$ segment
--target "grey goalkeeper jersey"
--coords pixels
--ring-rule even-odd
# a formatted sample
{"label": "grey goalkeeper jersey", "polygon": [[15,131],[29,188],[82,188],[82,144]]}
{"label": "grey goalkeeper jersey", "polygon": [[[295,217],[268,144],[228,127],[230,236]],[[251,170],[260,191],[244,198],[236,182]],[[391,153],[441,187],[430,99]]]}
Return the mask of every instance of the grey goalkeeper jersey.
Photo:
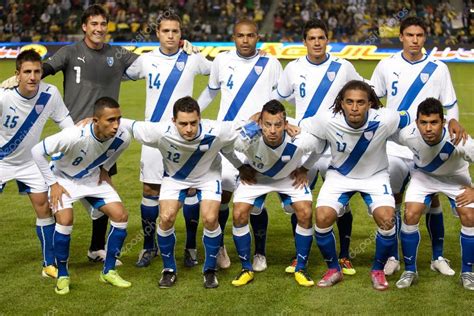
{"label": "grey goalkeeper jersey", "polygon": [[53,56],[44,62],[49,65],[54,69],[54,73],[62,71],[64,75],[64,100],[67,107],[74,122],[77,122],[84,118],[92,116],[94,103],[98,98],[106,96],[111,97],[118,101],[121,79],[125,71],[135,60],[138,56],[119,46],[112,46],[108,44],[104,44],[103,48],[99,50],[94,50],[88,47],[83,40],[74,44],[62,47]]}

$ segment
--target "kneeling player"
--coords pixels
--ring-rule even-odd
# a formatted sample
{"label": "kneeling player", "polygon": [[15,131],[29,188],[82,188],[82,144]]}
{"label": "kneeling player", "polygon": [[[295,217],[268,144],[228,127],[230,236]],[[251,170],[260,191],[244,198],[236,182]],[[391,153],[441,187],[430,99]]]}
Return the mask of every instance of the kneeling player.
{"label": "kneeling player", "polygon": [[455,199],[464,192],[463,186],[470,187],[471,183],[469,172],[469,163],[474,162],[474,141],[469,137],[464,145],[454,146],[445,127],[445,122],[442,105],[439,100],[430,97],[418,105],[416,122],[411,125],[400,133],[398,141],[412,150],[414,157],[415,166],[411,173],[411,180],[405,196],[405,213],[401,229],[401,241],[405,266],[405,270],[396,284],[398,288],[406,288],[411,286],[418,278],[416,262],[418,246],[420,242],[419,221],[426,207],[430,205],[432,197],[437,193],[444,193],[459,216],[462,226],[460,234],[462,265],[461,280],[465,289],[474,290],[474,274],[472,270],[474,259],[474,203],[471,202],[462,206]]}
{"label": "kneeling player", "polygon": [[337,260],[334,234],[332,227],[337,218],[343,215],[343,207],[356,192],[360,192],[369,209],[378,227],[376,239],[376,252],[371,274],[373,287],[378,290],[386,290],[388,286],[383,270],[384,265],[392,248],[396,245],[397,241],[393,219],[395,210],[395,204],[390,187],[386,146],[387,138],[409,123],[408,115],[387,109],[377,110],[381,104],[374,92],[369,85],[361,81],[354,80],[347,83],[340,91],[335,101],[333,112],[317,117],[306,119],[301,122],[302,128],[320,138],[329,141],[332,159],[317,201],[316,218],[316,240],[329,269],[318,283],[318,287],[329,287],[342,280],[341,268]]}
{"label": "kneeling player", "polygon": [[222,236],[221,228],[218,222],[218,217],[222,191],[221,178],[221,164],[219,152],[231,152],[233,143],[237,135],[233,122],[219,122],[207,120],[201,120],[199,104],[189,96],[176,100],[173,109],[173,122],[138,122],[124,119],[122,123],[132,134],[135,139],[145,145],[159,149],[162,154],[165,172],[161,187],[161,191],[159,200],[160,206],[158,233],[158,243],[164,266],[159,284],[160,288],[168,288],[174,285],[177,279],[177,271],[174,253],[176,240],[174,225],[178,211],[185,199],[188,189],[192,188],[196,190],[201,203],[201,216],[204,228],[203,241],[206,255],[203,268],[205,288],[214,288],[218,286],[216,274],[216,259]]}
{"label": "kneeling player", "polygon": [[20,53],[16,60],[16,79],[18,83],[18,87],[14,89],[0,89],[0,116],[1,120],[0,135],[0,192],[2,192],[7,182],[11,180],[16,180],[21,193],[27,193],[37,216],[36,223],[36,231],[41,244],[43,256],[43,265],[42,276],[57,278],[57,269],[55,265],[53,247],[53,237],[55,222],[48,204],[47,186],[40,172],[31,158],[31,147],[39,141],[44,126],[49,117],[54,120],[62,128],[74,125],[62,100],[59,92],[55,86],[41,82],[42,66],[40,55],[33,50],[27,50]]}
{"label": "kneeling player", "polygon": [[[57,294],[68,294],[70,281],[68,269],[69,249],[73,224],[73,203],[81,199],[85,199],[95,208],[109,216],[111,223],[111,227],[108,237],[107,253],[100,279],[103,283],[109,283],[115,286],[125,288],[130,287],[131,283],[122,279],[115,270],[116,258],[120,253],[127,231],[128,214],[115,190],[110,184],[108,172],[119,156],[128,147],[130,140],[130,134],[119,125],[121,116],[119,105],[116,101],[108,97],[102,97],[95,102],[93,122],[83,127],[73,127],[46,138],[32,149],[33,158],[50,188],[50,202],[56,218],[56,224],[54,236],[54,252],[58,268],[58,280],[55,290]],[[56,153],[60,153],[60,159],[55,159],[51,169],[45,156],[50,156]]]}
{"label": "kneeling player", "polygon": [[[325,150],[326,142],[304,133],[293,139],[286,132],[287,127],[286,112],[280,101],[272,100],[264,105],[258,123],[251,123],[246,125],[235,145],[237,151],[244,153],[251,167],[257,172],[255,180],[242,177],[234,196],[233,221],[233,233],[235,245],[242,264],[242,270],[232,282],[233,286],[242,286],[253,280],[254,276],[250,259],[251,237],[248,223],[251,210],[255,206],[260,207],[269,192],[277,192],[284,204],[291,204],[297,216],[297,224],[295,236],[295,241],[297,256],[297,264],[295,270],[295,278],[299,285],[311,287],[314,283],[305,270],[312,242],[313,231],[312,224],[312,195],[307,186],[307,171],[316,161],[318,156]],[[312,153],[301,167],[301,162],[303,155]]]}

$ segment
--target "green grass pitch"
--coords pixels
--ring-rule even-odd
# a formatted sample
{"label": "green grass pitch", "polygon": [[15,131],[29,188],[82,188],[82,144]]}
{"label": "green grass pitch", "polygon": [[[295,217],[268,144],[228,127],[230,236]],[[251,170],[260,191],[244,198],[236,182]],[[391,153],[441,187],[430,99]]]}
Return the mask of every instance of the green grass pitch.
{"label": "green grass pitch", "polygon": [[[178,284],[171,290],[160,290],[157,285],[162,266],[160,257],[156,259],[149,268],[138,269],[134,265],[142,245],[140,217],[141,184],[139,180],[139,166],[140,146],[134,141],[118,162],[119,174],[114,177],[114,182],[130,214],[128,232],[122,258],[125,265],[119,268],[122,276],[133,283],[131,289],[120,289],[102,284],[98,279],[101,265],[88,262],[86,257],[91,231],[90,220],[80,205],[76,210],[69,265],[72,285],[70,294],[62,298],[54,293],[54,280],[42,278],[40,250],[35,231],[35,216],[27,197],[18,196],[14,182],[9,184],[0,199],[0,277],[0,315],[7,314],[135,314],[148,312],[158,314],[223,314],[258,313],[278,315],[328,313],[382,314],[400,312],[404,314],[474,314],[474,294],[463,289],[459,283],[460,257],[459,233],[460,221],[452,216],[446,198],[442,197],[446,230],[445,254],[457,272],[455,277],[442,276],[430,270],[431,247],[423,219],[420,226],[422,238],[418,257],[420,282],[407,290],[398,290],[394,285],[400,273],[389,278],[390,289],[384,293],[372,290],[369,273],[374,253],[373,233],[375,225],[358,196],[350,202],[354,211],[354,223],[351,250],[357,254],[353,261],[358,274],[347,277],[342,283],[328,289],[298,287],[292,276],[285,274],[284,270],[295,250],[290,228],[290,218],[283,213],[274,194],[267,201],[270,219],[267,252],[269,266],[267,271],[257,274],[253,283],[242,288],[234,288],[230,282],[241,268],[233,245],[230,218],[227,226],[225,239],[232,262],[231,269],[219,272],[220,288],[206,291],[202,286],[201,265],[190,269],[183,267],[183,251],[185,235],[183,217],[178,215],[176,256],[178,265]],[[473,134],[474,102],[472,98],[474,82],[470,76],[474,66],[466,64],[449,64],[459,103],[462,124]],[[145,82],[123,82],[120,97],[124,117],[143,119],[145,103]],[[308,272],[317,281],[327,269],[318,249],[313,245]],[[364,78],[369,78],[376,63],[359,61],[353,63]],[[0,79],[4,79],[14,73],[14,61],[1,61],[0,66]],[[207,83],[207,77],[198,77],[193,94],[196,98]],[[208,118],[216,118],[218,99],[202,115]],[[62,89],[62,74],[46,79]],[[48,135],[57,131],[57,127],[49,123],[43,134]],[[199,260],[203,262],[203,246],[198,242]],[[199,242],[202,235],[202,224],[197,232]],[[293,115],[294,111],[290,105],[287,110]]]}

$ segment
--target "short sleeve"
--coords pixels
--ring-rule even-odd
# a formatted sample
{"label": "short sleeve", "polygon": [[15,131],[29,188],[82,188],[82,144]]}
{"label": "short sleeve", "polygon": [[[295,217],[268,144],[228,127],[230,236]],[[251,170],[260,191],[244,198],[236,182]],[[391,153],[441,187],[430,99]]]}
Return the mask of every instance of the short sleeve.
{"label": "short sleeve", "polygon": [[383,61],[382,61],[377,64],[377,65],[373,73],[369,83],[373,88],[379,98],[380,98],[384,97],[387,93],[386,88],[386,84],[384,74],[383,65]]}
{"label": "short sleeve", "polygon": [[326,136],[325,134],[326,128],[326,124],[325,124],[330,118],[326,115],[321,115],[319,116],[315,116],[304,119],[300,122],[299,126],[300,126],[302,130],[315,136],[321,139],[326,140]]}
{"label": "short sleeve", "polygon": [[145,55],[141,55],[127,68],[125,72],[126,76],[133,80],[137,80],[143,78],[144,78],[143,70],[143,66],[145,57]]}
{"label": "short sleeve", "polygon": [[131,133],[134,138],[141,143],[149,146],[157,148],[160,143],[160,141],[164,134],[162,131],[164,125],[169,125],[168,123],[160,122],[154,122],[134,121],[131,126]]}
{"label": "short sleeve", "polygon": [[207,59],[200,53],[196,54],[196,55],[198,59],[198,73],[202,75],[209,75],[211,71],[212,63],[212,62]]}
{"label": "short sleeve", "polygon": [[458,145],[458,150],[460,150],[463,154],[463,159],[469,162],[469,163],[473,163],[474,161],[474,143],[473,139],[469,136],[468,139],[464,145]]}
{"label": "short sleeve", "polygon": [[280,97],[285,98],[285,99],[289,97],[293,94],[293,90],[290,79],[291,71],[291,67],[292,69],[291,63],[286,66],[279,80],[277,88],[277,92]]}
{"label": "short sleeve", "polygon": [[216,90],[220,89],[219,74],[219,64],[221,59],[220,56],[222,55],[218,55],[214,60],[212,63],[211,68],[208,86],[208,88],[212,90]]}
{"label": "short sleeve", "polygon": [[443,67],[439,67],[442,69],[442,76],[441,80],[442,84],[441,86],[440,97],[439,99],[445,109],[449,109],[453,107],[457,104],[457,99],[456,95],[451,78],[448,67],[443,63],[440,62],[442,66]]}
{"label": "short sleeve", "polygon": [[348,61],[346,61],[346,67],[347,71],[346,75],[347,81],[355,80],[359,80],[364,81],[364,78],[358,73],[353,65],[353,64]]}
{"label": "short sleeve", "polygon": [[273,64],[273,68],[272,77],[273,75],[272,82],[272,90],[277,89],[278,83],[283,71],[283,69],[280,62],[276,58],[272,58]]}
{"label": "short sleeve", "polygon": [[53,69],[55,73],[63,70],[67,67],[70,57],[70,53],[71,49],[75,49],[73,47],[69,45],[70,46],[65,46],[59,49],[54,55],[50,57],[43,63],[48,64],[53,68]]}
{"label": "short sleeve", "polygon": [[136,54],[120,46],[117,48],[121,50],[121,59],[125,70],[127,69],[138,59],[139,55]]}
{"label": "short sleeve", "polygon": [[73,146],[77,141],[79,137],[77,133],[78,127],[73,127],[67,128],[58,133],[48,137],[43,140],[43,145],[44,153],[49,156],[53,155],[55,153],[63,152],[67,152],[71,146]]}
{"label": "short sleeve", "polygon": [[52,104],[54,105],[54,109],[52,113],[51,114],[51,118],[54,122],[58,123],[62,121],[68,116],[69,116],[69,111],[65,105],[63,100],[59,92],[55,86],[54,88]]}

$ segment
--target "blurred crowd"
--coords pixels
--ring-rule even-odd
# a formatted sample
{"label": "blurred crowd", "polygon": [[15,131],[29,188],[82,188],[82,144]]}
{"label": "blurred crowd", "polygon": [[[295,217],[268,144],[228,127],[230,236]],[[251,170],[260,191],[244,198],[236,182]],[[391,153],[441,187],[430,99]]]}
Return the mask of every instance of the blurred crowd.
{"label": "blurred crowd", "polygon": [[109,41],[156,41],[153,28],[159,15],[171,10],[182,16],[184,36],[191,41],[230,41],[233,27],[235,21],[245,17],[253,20],[261,27],[272,6],[276,4],[276,9],[270,20],[270,26],[262,33],[264,41],[301,41],[302,25],[311,18],[323,19],[328,24],[331,40],[342,42],[388,42],[397,40],[399,21],[410,14],[424,17],[429,28],[429,36],[435,41],[451,44],[472,42],[474,31],[474,22],[469,13],[470,1],[465,1],[464,10],[455,10],[449,1],[422,1],[431,3],[423,6],[420,1],[412,1],[338,0],[323,1],[301,0],[172,0],[104,0],[100,1],[80,0],[5,0],[0,7],[0,41],[22,42],[73,41],[82,38],[80,19],[83,9],[94,3],[101,3],[110,14],[109,33]]}

